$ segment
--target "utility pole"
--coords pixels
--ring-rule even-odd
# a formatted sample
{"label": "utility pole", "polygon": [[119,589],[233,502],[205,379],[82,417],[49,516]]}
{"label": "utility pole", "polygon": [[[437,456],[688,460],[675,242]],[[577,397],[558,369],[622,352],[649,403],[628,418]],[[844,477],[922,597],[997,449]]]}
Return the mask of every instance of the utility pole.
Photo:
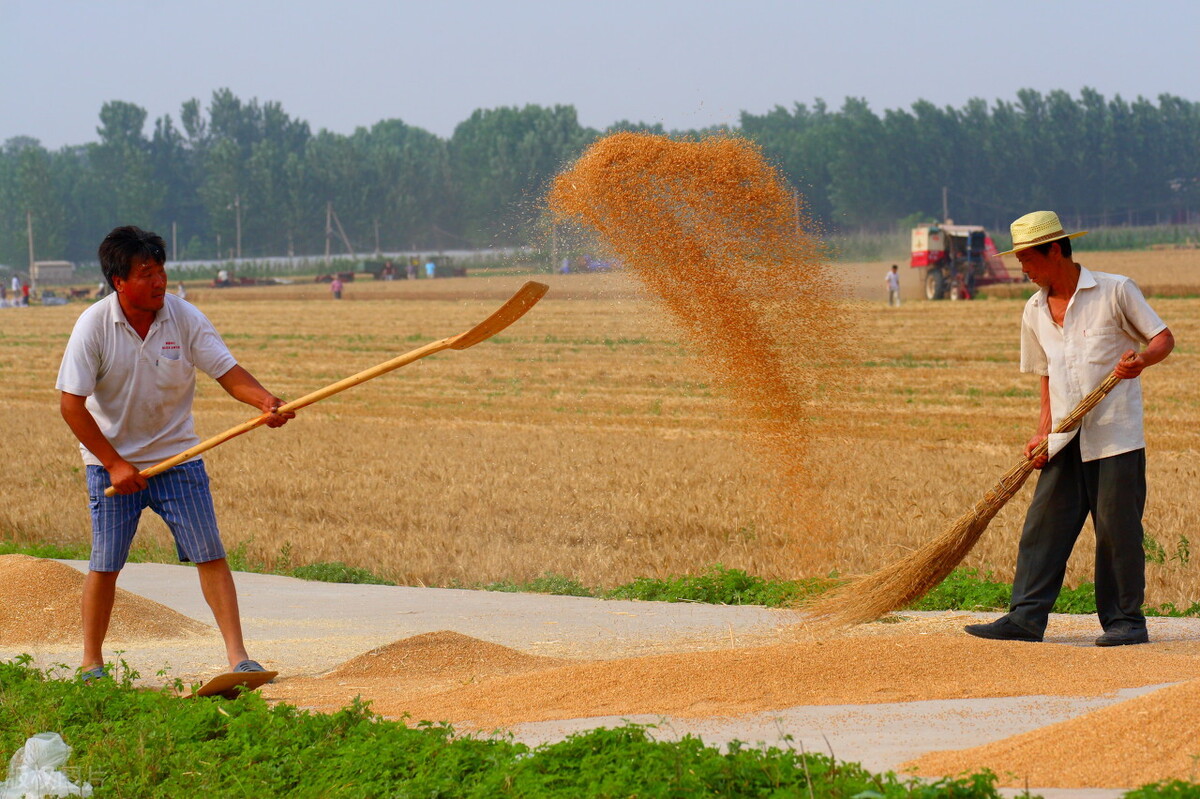
{"label": "utility pole", "polygon": [[948,200],[948,190],[946,186],[942,186],[942,220],[943,224],[949,223]]}
{"label": "utility pole", "polygon": [[233,206],[235,210],[236,238],[236,257],[240,260],[242,256],[241,239],[241,214],[240,193],[235,198]]}
{"label": "utility pole", "polygon": [[375,247],[375,255],[379,256],[381,253],[379,235],[379,221],[377,217],[374,221]]}
{"label": "utility pole", "polygon": [[36,283],[34,271],[35,256],[32,226],[32,216],[31,211],[27,209],[27,231],[29,258],[29,265],[28,269],[30,281],[31,292],[36,290]]}
{"label": "utility pole", "polygon": [[173,263],[177,261],[177,224],[174,220],[172,223],[172,255],[171,259]]}
{"label": "utility pole", "polygon": [[326,269],[329,270],[331,266],[331,252],[332,224],[332,202],[327,200],[326,228],[325,231],[325,261]]}

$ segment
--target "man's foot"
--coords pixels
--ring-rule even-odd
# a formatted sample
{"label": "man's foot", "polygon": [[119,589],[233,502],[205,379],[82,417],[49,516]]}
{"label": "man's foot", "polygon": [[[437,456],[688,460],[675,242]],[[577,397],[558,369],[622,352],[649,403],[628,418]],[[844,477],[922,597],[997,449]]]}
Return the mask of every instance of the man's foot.
{"label": "man's foot", "polygon": [[1148,632],[1144,629],[1113,629],[1105,632],[1094,641],[1096,646],[1117,646],[1149,643]]}
{"label": "man's foot", "polygon": [[1010,620],[1006,615],[992,622],[967,625],[963,629],[970,635],[981,638],[993,640],[1006,640],[1036,642],[1042,642],[1042,636],[1031,633]]}

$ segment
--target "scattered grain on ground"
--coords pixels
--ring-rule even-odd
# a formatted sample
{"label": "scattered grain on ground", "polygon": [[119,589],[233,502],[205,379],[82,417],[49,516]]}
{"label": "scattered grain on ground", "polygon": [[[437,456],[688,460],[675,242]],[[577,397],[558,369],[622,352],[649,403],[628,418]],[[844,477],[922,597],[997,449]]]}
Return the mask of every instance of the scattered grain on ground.
{"label": "scattered grain on ground", "polygon": [[894,635],[856,636],[717,651],[678,653],[614,660],[567,663],[529,671],[530,662],[520,660],[522,673],[507,673],[501,664],[474,666],[450,688],[431,679],[418,668],[379,681],[349,680],[333,677],[285,681],[269,690],[268,696],[319,706],[341,706],[358,694],[370,700],[377,711],[389,716],[441,721],[483,729],[536,721],[645,714],[685,717],[733,716],[805,705],[860,704],[945,699],[1033,695],[1096,696],[1128,687],[1158,684],[1192,678],[1197,670],[1194,656],[1155,652],[1153,645],[1132,650],[983,641],[961,634],[912,635],[900,628]]}
{"label": "scattered grain on ground", "polygon": [[[72,567],[54,561],[13,554],[0,556],[0,645],[14,647],[73,643],[82,641],[80,604],[85,576]],[[115,642],[183,638],[211,634],[212,629],[165,606],[118,588],[107,640],[110,645]]]}
{"label": "scattered grain on ground", "polygon": [[1193,679],[1055,724],[978,747],[963,750],[932,752],[901,767],[931,777],[990,769],[998,775],[1002,785],[1012,787],[1033,786],[1063,788],[1131,788],[1162,780],[1176,779],[1196,782],[1200,777],[1200,680]]}

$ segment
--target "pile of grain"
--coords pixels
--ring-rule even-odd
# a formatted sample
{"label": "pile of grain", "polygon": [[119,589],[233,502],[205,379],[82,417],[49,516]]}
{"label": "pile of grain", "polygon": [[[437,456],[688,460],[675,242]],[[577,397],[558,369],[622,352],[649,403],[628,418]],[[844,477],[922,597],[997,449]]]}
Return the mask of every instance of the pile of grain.
{"label": "pile of grain", "polygon": [[548,199],[556,218],[597,234],[603,247],[633,272],[667,310],[702,357],[714,380],[734,402],[738,416],[774,477],[781,481],[781,501],[796,501],[805,481],[804,460],[817,397],[835,386],[840,370],[826,368],[841,361],[848,338],[844,308],[839,310],[824,247],[812,233],[797,197],[751,142],[733,137],[712,137],[690,142],[645,134],[623,133],[605,137],[590,147],[571,168],[556,178]]}
{"label": "pile of grain", "polygon": [[1193,679],[1062,722],[976,748],[930,753],[903,766],[929,777],[990,769],[1000,776],[1002,785],[1071,788],[1132,788],[1162,780],[1180,779],[1193,782],[1200,778],[1200,680]]}
{"label": "pile of grain", "polygon": [[402,678],[416,676],[433,679],[472,679],[489,675],[521,673],[562,663],[558,659],[529,655],[507,647],[450,631],[439,631],[413,636],[367,652],[344,663],[324,676],[329,679]]}
{"label": "pile of grain", "polygon": [[315,699],[337,708],[359,694],[371,700],[375,709],[385,715],[444,721],[482,728],[561,719],[656,714],[684,717],[729,716],[807,705],[861,704],[959,698],[1040,695],[1087,696],[1190,678],[1195,674],[1195,657],[1159,653],[1148,648],[1107,650],[1048,644],[1016,645],[957,635],[905,635],[849,637],[812,642],[555,665],[530,672],[502,674],[498,667],[486,681],[458,679],[453,686],[431,680],[415,662],[388,680],[359,680],[339,686],[334,680],[290,681],[270,695],[306,704]]}
{"label": "pile of grain", "polygon": [[[82,641],[80,604],[85,575],[71,567],[54,561],[20,555],[0,555],[0,646],[12,647],[77,644]],[[211,628],[176,612],[160,604],[118,588],[107,640],[111,642],[183,638],[212,633]]]}

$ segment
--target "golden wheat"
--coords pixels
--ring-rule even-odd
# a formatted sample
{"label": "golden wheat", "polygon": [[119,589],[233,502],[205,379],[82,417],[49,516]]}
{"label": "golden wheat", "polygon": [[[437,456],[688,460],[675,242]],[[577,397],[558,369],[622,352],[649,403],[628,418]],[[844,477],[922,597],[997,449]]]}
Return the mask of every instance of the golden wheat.
{"label": "golden wheat", "polygon": [[[931,538],[962,513],[1019,454],[1036,422],[1036,381],[1016,371],[1019,301],[911,302],[890,311],[880,303],[846,302],[861,341],[851,392],[813,403],[812,488],[823,509],[803,537],[775,522],[767,480],[754,452],[742,444],[726,400],[653,303],[622,275],[549,277],[551,292],[534,311],[496,339],[464,352],[442,353],[302,411],[297,421],[278,431],[261,430],[224,445],[206,456],[227,546],[243,546],[251,558],[271,562],[290,548],[292,564],[339,559],[415,585],[525,578],[550,570],[606,586],[637,577],[695,571],[715,561],[771,577],[870,572]],[[244,364],[278,394],[294,397],[425,343],[469,328],[508,296],[522,278],[350,284],[345,301],[334,303],[323,286],[303,285],[227,290],[188,289]],[[0,310],[0,473],[7,488],[0,510],[0,538],[22,541],[85,542],[89,528],[81,465],[70,434],[58,414],[54,378],[70,327],[83,305]],[[1153,303],[1180,341],[1176,353],[1146,375],[1149,494],[1146,532],[1164,547],[1165,562],[1149,566],[1149,601],[1185,603],[1200,598],[1200,578],[1180,539],[1193,539],[1200,496],[1200,401],[1194,392],[1200,299],[1155,299]],[[997,517],[966,563],[1010,578],[1029,485]],[[200,435],[211,435],[254,415],[202,377],[195,410]],[[1090,578],[1092,544],[1085,532],[1068,576],[1072,584]],[[148,513],[140,543],[166,547],[170,540],[159,520]],[[813,534],[835,544],[833,560],[809,562]],[[1158,252],[1130,255],[1148,264]]]}

